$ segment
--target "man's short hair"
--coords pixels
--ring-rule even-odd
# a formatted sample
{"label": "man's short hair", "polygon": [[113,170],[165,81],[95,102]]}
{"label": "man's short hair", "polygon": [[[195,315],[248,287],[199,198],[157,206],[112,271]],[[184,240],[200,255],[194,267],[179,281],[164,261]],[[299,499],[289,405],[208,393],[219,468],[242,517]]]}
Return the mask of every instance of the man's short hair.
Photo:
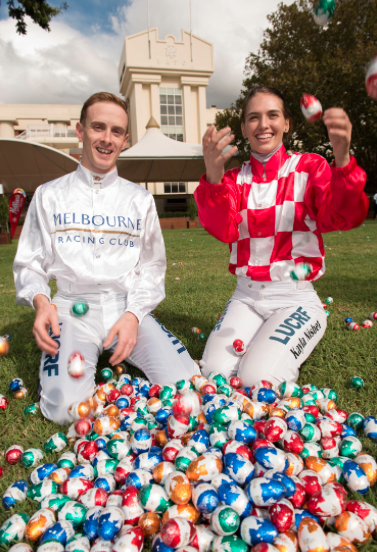
{"label": "man's short hair", "polygon": [[96,103],[103,102],[113,103],[121,107],[125,112],[128,117],[128,106],[126,102],[122,99],[115,95],[111,93],[105,92],[99,92],[94,94],[87,99],[83,105],[81,112],[80,119],[80,123],[84,125],[85,123],[88,108]]}

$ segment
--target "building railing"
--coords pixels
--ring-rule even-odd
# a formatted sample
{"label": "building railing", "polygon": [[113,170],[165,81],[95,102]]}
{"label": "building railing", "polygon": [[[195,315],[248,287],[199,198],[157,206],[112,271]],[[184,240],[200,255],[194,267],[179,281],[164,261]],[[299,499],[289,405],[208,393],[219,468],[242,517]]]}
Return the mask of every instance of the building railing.
{"label": "building railing", "polygon": [[57,127],[53,124],[49,125],[27,125],[26,130],[17,136],[16,135],[16,139],[23,140],[29,140],[35,138],[76,138],[76,129],[71,129],[66,125],[63,127]]}

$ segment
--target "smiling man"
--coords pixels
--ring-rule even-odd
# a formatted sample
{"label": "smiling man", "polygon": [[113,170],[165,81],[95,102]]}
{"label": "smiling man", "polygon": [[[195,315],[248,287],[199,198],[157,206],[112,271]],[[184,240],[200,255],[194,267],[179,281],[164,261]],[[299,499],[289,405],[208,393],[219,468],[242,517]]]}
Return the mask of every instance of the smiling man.
{"label": "smiling man", "polygon": [[[82,161],[75,172],[41,186],[36,190],[25,221],[14,263],[14,273],[18,304],[33,307],[36,311],[33,331],[38,347],[43,351],[40,368],[41,399],[40,404],[44,416],[60,424],[70,421],[67,409],[73,402],[88,399],[92,394],[95,383],[94,378],[99,354],[105,349],[113,351],[109,363],[116,365],[126,358],[128,362],[142,370],[152,383],[166,384],[201,373],[180,341],[149,314],[165,298],[164,283],[166,267],[165,249],[153,197],[141,187],[117,176],[116,160],[127,143],[128,114],[125,102],[113,94],[103,92],[92,95],[83,105],[80,121],[77,125],[77,136],[83,143]],[[67,369],[69,356],[77,349],[85,357],[86,374],[78,380],[70,377]],[[87,314],[76,318],[72,313],[72,305],[83,300],[90,306]],[[56,280],[58,291],[51,302],[49,280]]]}

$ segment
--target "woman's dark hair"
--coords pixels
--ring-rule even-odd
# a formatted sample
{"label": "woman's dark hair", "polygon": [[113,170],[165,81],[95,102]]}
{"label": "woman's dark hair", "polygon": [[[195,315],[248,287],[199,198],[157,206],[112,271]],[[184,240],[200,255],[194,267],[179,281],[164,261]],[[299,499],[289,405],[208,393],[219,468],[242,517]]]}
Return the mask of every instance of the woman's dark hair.
{"label": "woman's dark hair", "polygon": [[293,120],[289,109],[286,104],[283,94],[277,89],[272,87],[266,86],[261,86],[259,85],[252,88],[248,93],[244,100],[241,113],[242,121],[245,125],[246,113],[247,107],[249,102],[256,94],[260,93],[265,94],[269,94],[273,95],[277,97],[282,101],[283,109],[283,114],[284,118],[289,120],[289,131],[286,135],[287,138],[292,132],[293,128]]}

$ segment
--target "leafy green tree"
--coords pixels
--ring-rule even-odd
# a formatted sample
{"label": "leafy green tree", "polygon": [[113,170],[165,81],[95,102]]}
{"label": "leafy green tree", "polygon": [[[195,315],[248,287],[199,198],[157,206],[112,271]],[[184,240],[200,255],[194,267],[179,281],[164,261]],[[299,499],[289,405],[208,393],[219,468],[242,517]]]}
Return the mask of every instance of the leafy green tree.
{"label": "leafy green tree", "polygon": [[291,6],[280,3],[278,9],[268,17],[269,24],[257,54],[251,53],[246,60],[245,77],[240,96],[231,107],[218,115],[216,121],[217,129],[229,125],[235,135],[235,143],[238,147],[243,160],[249,157],[249,146],[242,136],[240,114],[243,100],[249,89],[258,84],[276,87],[283,93],[292,114],[294,131],[286,143],[286,148],[295,151],[308,151],[321,154],[331,163],[333,156],[326,129],[323,123],[311,124],[304,119],[300,107],[300,99],[303,93],[313,94],[321,101],[323,108],[342,107],[348,114],[353,126],[351,151],[368,174],[367,191],[377,190],[377,103],[367,95],[365,87],[366,65],[377,53],[377,1],[370,0],[336,0],[336,10],[332,21],[325,27],[316,26],[313,17],[313,9],[318,0],[297,0]]}
{"label": "leafy green tree", "polygon": [[7,201],[5,195],[0,195],[0,231],[2,232],[6,232],[7,230],[7,225],[9,221],[9,206]]}
{"label": "leafy green tree", "polygon": [[25,17],[28,16],[44,30],[50,31],[50,23],[52,18],[62,13],[68,6],[66,2],[63,2],[60,7],[53,7],[45,0],[7,0],[9,16],[16,20],[16,25],[17,33],[27,35],[27,26],[25,21]]}
{"label": "leafy green tree", "polygon": [[191,196],[187,212],[187,215],[191,221],[195,221],[198,214],[198,210],[197,205],[193,196]]}

